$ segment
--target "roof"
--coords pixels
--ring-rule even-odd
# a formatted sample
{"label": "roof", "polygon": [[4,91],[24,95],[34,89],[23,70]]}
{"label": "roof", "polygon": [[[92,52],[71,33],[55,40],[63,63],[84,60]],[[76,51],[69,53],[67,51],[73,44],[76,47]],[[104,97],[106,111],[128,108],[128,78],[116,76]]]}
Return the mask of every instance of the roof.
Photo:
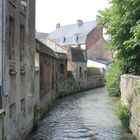
{"label": "roof", "polygon": [[76,48],[70,47],[71,57],[72,57],[72,61],[79,62],[86,62],[85,56],[84,55],[84,51],[80,49]]}
{"label": "roof", "polygon": [[74,39],[74,37],[78,36],[78,43],[83,44],[85,43],[87,35],[88,35],[90,31],[91,31],[97,26],[97,22],[95,21],[91,21],[87,22],[83,22],[79,27],[77,23],[76,24],[72,24],[63,26],[61,26],[49,34],[48,37],[55,40],[56,42],[67,45],[74,44],[76,43]]}
{"label": "roof", "polygon": [[94,58],[96,59],[89,59],[89,60],[97,62],[103,64],[108,65],[112,63],[112,61],[109,61],[104,59],[98,58]]}
{"label": "roof", "polygon": [[36,39],[36,49],[40,52],[48,55],[54,57],[55,55],[53,50],[51,49],[46,45],[40,41],[41,40]]}
{"label": "roof", "polygon": [[36,32],[36,38],[40,40],[41,40],[47,37],[48,35],[48,33]]}

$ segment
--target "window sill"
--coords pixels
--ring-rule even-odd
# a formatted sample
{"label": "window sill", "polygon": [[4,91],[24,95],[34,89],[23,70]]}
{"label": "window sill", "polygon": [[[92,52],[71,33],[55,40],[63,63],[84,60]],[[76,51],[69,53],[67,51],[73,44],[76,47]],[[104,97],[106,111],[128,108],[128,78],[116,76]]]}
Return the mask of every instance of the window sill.
{"label": "window sill", "polygon": [[11,75],[16,75],[18,73],[16,71],[10,70],[9,73]]}
{"label": "window sill", "polygon": [[20,72],[21,74],[25,74],[26,72],[26,64],[23,62],[21,62],[20,68]]}
{"label": "window sill", "polygon": [[10,60],[9,63],[9,74],[14,75],[17,73],[16,70],[16,62],[14,60]]}

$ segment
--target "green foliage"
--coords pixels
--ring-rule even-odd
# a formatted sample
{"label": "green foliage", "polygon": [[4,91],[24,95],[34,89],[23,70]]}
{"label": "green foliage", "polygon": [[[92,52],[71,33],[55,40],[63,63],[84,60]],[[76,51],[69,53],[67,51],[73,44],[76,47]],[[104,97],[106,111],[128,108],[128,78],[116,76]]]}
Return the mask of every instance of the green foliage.
{"label": "green foliage", "polygon": [[116,103],[116,107],[115,112],[119,119],[120,119],[122,124],[125,128],[129,128],[130,114],[129,108],[128,108],[124,105],[120,102],[122,101],[117,101]]}
{"label": "green foliage", "polygon": [[114,96],[120,96],[120,79],[122,72],[122,62],[115,60],[115,61],[112,65],[106,77],[106,88],[109,93],[109,95]]}
{"label": "green foliage", "polygon": [[92,67],[88,67],[87,70],[87,76],[94,76],[101,75],[100,70],[99,68]]}
{"label": "green foliage", "polygon": [[134,93],[137,94],[135,95],[140,94],[140,81],[138,80],[134,81],[133,80]]}
{"label": "green foliage", "polygon": [[140,73],[140,13],[140,0],[110,0],[111,5],[110,8],[100,12],[101,16],[101,20],[100,21],[103,26],[106,30],[107,32],[110,36],[112,44],[112,48],[116,50],[117,50],[118,54],[117,59],[122,60],[125,62],[124,65],[124,73],[128,73],[135,74],[139,75]]}

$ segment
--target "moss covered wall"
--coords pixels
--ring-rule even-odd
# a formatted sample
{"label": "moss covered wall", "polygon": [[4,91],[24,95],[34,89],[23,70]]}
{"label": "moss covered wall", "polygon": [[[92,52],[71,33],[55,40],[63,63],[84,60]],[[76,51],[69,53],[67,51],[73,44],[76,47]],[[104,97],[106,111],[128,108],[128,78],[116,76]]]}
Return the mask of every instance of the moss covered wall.
{"label": "moss covered wall", "polygon": [[130,125],[130,129],[134,135],[135,135],[138,140],[140,140],[140,76],[124,75],[122,75],[121,80],[120,87],[121,85],[121,101],[126,105],[129,107],[131,114]]}

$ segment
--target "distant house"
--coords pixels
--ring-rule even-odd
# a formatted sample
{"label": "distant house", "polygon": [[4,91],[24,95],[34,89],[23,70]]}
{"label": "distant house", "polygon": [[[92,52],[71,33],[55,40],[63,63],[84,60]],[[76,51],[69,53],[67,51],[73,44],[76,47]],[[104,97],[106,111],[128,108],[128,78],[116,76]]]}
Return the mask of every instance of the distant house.
{"label": "distant house", "polygon": [[56,29],[48,35],[48,38],[52,39],[57,43],[64,46],[67,45],[65,46],[71,45],[72,47],[76,47],[84,49],[88,50],[87,51],[87,58],[90,59],[94,58],[95,57],[103,59],[108,60],[112,59],[112,52],[105,49],[104,47],[105,43],[106,43],[104,38],[103,37],[103,29],[99,27],[98,21],[99,17],[98,15],[97,18],[95,21],[84,22],[81,20],[76,20],[78,21],[74,24],[73,24],[62,26],[59,24],[56,25]]}
{"label": "distant house", "polygon": [[[66,46],[61,45],[58,43],[52,40],[47,37],[44,39],[45,38],[41,39],[40,38],[41,42],[43,42],[45,44],[55,52],[59,53],[63,53],[67,54],[68,59],[67,66],[67,71],[72,73],[72,74],[74,78],[76,83],[75,84],[75,88],[86,88],[86,78],[87,62],[86,54],[85,50],[80,49],[78,48],[74,48],[69,45],[64,45]],[[36,36],[38,36],[37,34]]]}
{"label": "distant house", "polygon": [[48,38],[48,36],[44,37],[44,35],[41,39],[40,33],[37,32],[36,34],[36,38],[45,44],[55,52],[64,53],[68,54],[68,52],[69,46],[65,46],[61,45],[53,40],[53,39]]}
{"label": "distant house", "polygon": [[87,67],[95,67],[99,68],[101,73],[106,75],[109,69],[112,62],[112,61],[101,59],[96,58],[95,60],[95,58],[91,60],[90,58],[87,62]]}
{"label": "distant house", "polygon": [[69,47],[68,58],[68,71],[71,71],[74,77],[77,90],[84,89],[86,89],[87,83],[87,61],[85,57],[85,54],[83,50],[77,48]]}

